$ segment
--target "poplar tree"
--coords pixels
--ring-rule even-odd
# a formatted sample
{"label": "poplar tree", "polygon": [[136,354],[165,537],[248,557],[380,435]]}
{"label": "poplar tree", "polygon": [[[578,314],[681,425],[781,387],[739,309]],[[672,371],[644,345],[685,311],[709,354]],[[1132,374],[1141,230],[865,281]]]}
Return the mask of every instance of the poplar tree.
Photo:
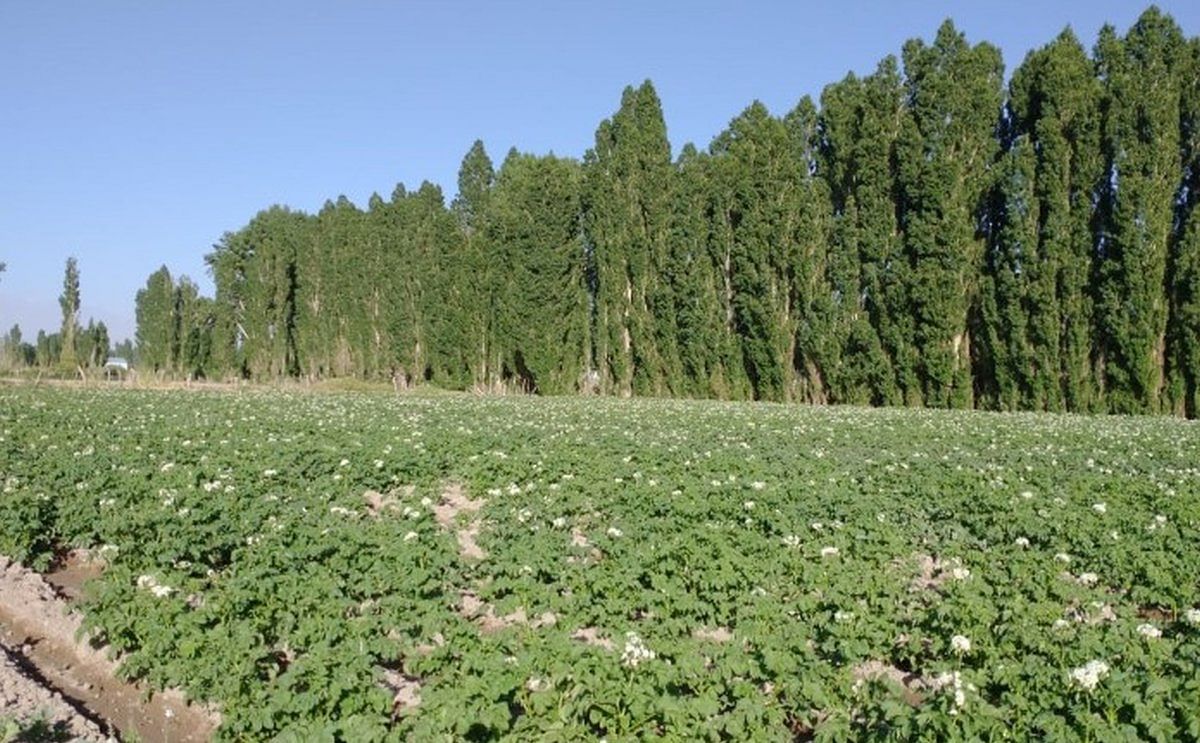
{"label": "poplar tree", "polygon": [[242,348],[248,373],[256,379],[270,379],[297,375],[299,368],[295,338],[297,272],[296,267],[296,250],[298,239],[305,231],[307,216],[284,207],[276,206],[259,213],[244,230],[248,248],[243,269],[246,275]]}
{"label": "poplar tree", "polygon": [[[723,246],[734,330],[740,341],[744,370],[756,400],[823,399],[824,384],[815,347],[820,330],[813,328],[808,301],[822,291],[815,286],[822,272],[821,196],[812,182],[810,164],[806,159],[804,120],[785,121],[771,116],[763,104],[754,102],[713,142],[712,153],[716,161],[716,195],[714,239]],[[812,116],[811,104],[802,104],[795,117]]]}
{"label": "poplar tree", "polygon": [[106,325],[102,322],[97,322],[90,317],[88,323],[79,336],[79,357],[83,365],[92,368],[103,367],[107,361],[110,341]]}
{"label": "poplar tree", "polygon": [[341,254],[334,246],[339,242],[336,236],[337,227],[331,224],[341,215],[334,203],[327,200],[313,219],[306,238],[299,241],[296,247],[296,271],[297,279],[295,297],[297,355],[300,360],[300,373],[311,380],[337,374],[346,375],[351,371],[348,358],[340,368],[335,368],[336,329],[339,310],[337,296],[333,283]]}
{"label": "poplar tree", "polygon": [[19,324],[14,324],[4,338],[3,345],[3,363],[6,368],[14,368],[24,365],[24,359],[22,338],[22,334]]}
{"label": "poplar tree", "polygon": [[1033,363],[1029,406],[1045,409],[1089,410],[1097,395],[1091,363],[1095,324],[1091,281],[1093,271],[1094,205],[1103,169],[1100,148],[1100,86],[1088,55],[1069,28],[1048,45],[1030,54],[1014,73],[1010,88],[1008,115],[1012,138],[1023,138],[1036,162],[1034,193],[1037,206],[1030,212],[1036,223],[1036,243],[1030,245],[1031,302],[1028,307],[1028,338]]}
{"label": "poplar tree", "polygon": [[213,316],[212,300],[200,296],[198,286],[186,275],[180,277],[175,287],[172,305],[172,346],[174,354],[173,368],[189,379],[206,376],[211,356]]}
{"label": "poplar tree", "polygon": [[504,276],[496,290],[498,297],[494,342],[501,382],[524,391],[557,394],[579,390],[585,379],[590,348],[586,262],[579,221],[582,174],[578,162],[553,156],[537,157],[512,150],[498,173],[486,220],[487,256],[495,268],[493,275]]}
{"label": "poplar tree", "polygon": [[470,235],[477,231],[487,210],[490,194],[495,182],[494,167],[482,140],[476,140],[461,162],[457,178],[458,194],[452,203],[451,208],[460,228],[465,234]]}
{"label": "poplar tree", "polygon": [[1185,68],[1185,44],[1178,26],[1155,7],[1145,11],[1123,39],[1110,27],[1103,28],[1096,49],[1096,62],[1104,86],[1102,147],[1106,168],[1100,218],[1104,227],[1099,245],[1098,308],[1100,323],[1099,367],[1108,409],[1117,412],[1150,412],[1158,410],[1163,390],[1167,319],[1166,268],[1174,211],[1173,204],[1179,182],[1181,73]]}
{"label": "poplar tree", "polygon": [[60,363],[61,347],[61,337],[58,333],[46,334],[43,330],[39,330],[36,342],[35,356],[37,365],[43,369],[47,369],[56,366]]}
{"label": "poplar tree", "polygon": [[71,371],[78,365],[77,350],[77,337],[79,329],[80,285],[78,266],[75,257],[69,257],[66,262],[63,285],[63,292],[58,299],[62,313],[62,321],[60,333],[61,347],[59,363]]}
{"label": "poplar tree", "polygon": [[1171,411],[1192,418],[1200,417],[1200,38],[1192,38],[1183,64],[1181,102],[1181,153],[1182,175],[1169,262],[1168,282],[1170,295],[1170,317],[1168,341],[1169,401]]}
{"label": "poplar tree", "polygon": [[241,378],[247,375],[243,345],[246,336],[248,279],[246,269],[251,253],[245,230],[225,233],[205,259],[215,286],[212,339],[211,364],[216,373],[226,377]]}
{"label": "poplar tree", "polygon": [[441,188],[426,181],[413,197],[417,206],[418,222],[415,234],[419,253],[423,258],[425,288],[420,313],[425,336],[428,342],[428,368],[427,381],[444,388],[463,389],[470,383],[472,355],[469,348],[473,337],[470,327],[472,317],[470,288],[464,280],[464,271],[468,257],[466,243],[453,214],[446,207]]}
{"label": "poplar tree", "polygon": [[831,281],[844,282],[852,268],[837,260],[830,261],[829,243],[831,238],[832,210],[830,193],[827,182],[815,176],[818,166],[819,117],[815,103],[806,95],[783,119],[795,172],[793,187],[795,205],[788,234],[795,246],[784,271],[789,288],[785,324],[794,324],[789,352],[796,385],[788,397],[808,402],[827,403],[834,385],[840,385],[843,324],[846,307]]}
{"label": "poplar tree", "polygon": [[790,322],[788,301],[792,291],[784,268],[793,261],[795,247],[786,235],[786,222],[795,203],[786,204],[785,181],[795,176],[797,164],[791,159],[785,127],[759,102],[754,102],[730,123],[729,127],[715,139],[710,149],[715,161],[714,239],[720,249],[733,329],[739,341],[744,374],[755,399],[784,400],[794,380],[789,353],[795,328]]}
{"label": "poplar tree", "polygon": [[[366,375],[365,356],[372,347],[377,355],[383,355],[382,319],[376,317],[376,327],[382,335],[378,340],[370,330],[362,331],[366,322],[366,289],[386,279],[378,273],[380,255],[364,255],[369,220],[343,195],[335,201],[327,201],[312,221],[308,237],[297,244],[297,281],[296,294],[297,350],[301,360],[301,371],[309,377]],[[383,311],[380,303],[376,302],[369,309]]]}
{"label": "poplar tree", "polygon": [[684,394],[715,397],[725,399],[750,397],[750,391],[742,368],[741,351],[732,316],[732,287],[726,267],[727,253],[711,239],[716,161],[689,144],[684,146],[676,163],[670,266],[675,297],[675,312]]}
{"label": "poplar tree", "polygon": [[428,242],[418,237],[423,219],[422,205],[415,192],[411,193],[401,183],[393,192],[391,200],[377,212],[372,211],[371,236],[382,241],[381,255],[385,257],[383,275],[391,277],[384,304],[386,322],[385,327],[391,338],[391,366],[399,376],[412,383],[424,382],[430,374],[428,328],[424,316],[425,308],[430,304],[427,295],[430,288],[430,255]]}
{"label": "poplar tree", "polygon": [[909,297],[915,322],[915,341],[922,381],[921,400],[933,407],[967,407],[973,405],[972,332],[978,310],[978,279],[983,257],[982,218],[991,177],[989,169],[999,147],[994,133],[1001,102],[1002,63],[998,50],[985,42],[971,47],[950,21],[944,22],[931,46],[918,39],[905,43],[903,55],[907,101],[898,150],[901,211],[910,266]]}
{"label": "poplar tree", "polygon": [[670,252],[672,166],[660,101],[650,81],[645,82],[638,88],[626,87],[619,111],[596,130],[595,145],[584,158],[583,215],[584,233],[596,281],[595,362],[604,389],[619,394],[668,394],[681,384],[674,312],[674,299],[665,276]]}
{"label": "poplar tree", "polygon": [[845,401],[897,404],[905,399],[905,391],[919,391],[913,320],[907,296],[908,260],[904,253],[895,195],[897,191],[896,150],[903,110],[903,85],[895,57],[886,57],[873,74],[860,80],[853,75],[825,89],[822,95],[821,144],[821,173],[829,188],[834,221],[831,243],[831,279],[849,326],[843,349],[843,368],[838,386]]}
{"label": "poplar tree", "polygon": [[1035,157],[1033,146],[1026,136],[1016,139],[997,167],[994,201],[991,211],[996,224],[984,263],[981,281],[981,346],[985,361],[975,385],[990,397],[993,405],[1005,410],[1017,410],[1033,405],[1037,396],[1034,390],[1035,378],[1048,373],[1057,381],[1057,368],[1042,370],[1036,369],[1029,325],[1038,321],[1040,312],[1057,313],[1057,307],[1046,307],[1035,292],[1044,269],[1039,264],[1039,212],[1036,194]]}
{"label": "poplar tree", "polygon": [[498,382],[498,370],[488,365],[491,357],[491,320],[495,312],[494,284],[497,279],[492,262],[488,260],[483,237],[495,177],[494,166],[482,142],[477,139],[462,161],[458,175],[458,193],[451,207],[462,234],[464,251],[462,262],[458,267],[460,288],[463,295],[464,311],[464,334],[472,381],[476,386],[486,387]]}
{"label": "poplar tree", "polygon": [[173,364],[174,322],[173,308],[175,296],[174,282],[167,267],[162,266],[148,277],[145,287],[137,292],[135,299],[135,311],[136,323],[135,338],[139,362],[154,372],[169,372]]}
{"label": "poplar tree", "polygon": [[[429,272],[430,266],[421,252],[412,250],[413,231],[419,228],[414,223],[394,235],[387,223],[397,211],[412,211],[412,195],[407,195],[407,204],[386,204],[381,199],[372,202],[370,211],[365,214],[343,197],[338,200],[336,221],[339,236],[332,247],[338,252],[332,264],[337,267],[336,287],[339,310],[339,357],[349,357],[352,372],[364,378],[381,378],[390,376],[396,359],[395,329],[389,316],[389,304],[397,299],[399,282],[422,283]],[[427,365],[425,349],[417,349],[410,363],[414,371],[418,365],[422,376]],[[418,304],[409,308],[420,339],[421,310]],[[440,210],[441,198],[439,189],[436,198]]]}

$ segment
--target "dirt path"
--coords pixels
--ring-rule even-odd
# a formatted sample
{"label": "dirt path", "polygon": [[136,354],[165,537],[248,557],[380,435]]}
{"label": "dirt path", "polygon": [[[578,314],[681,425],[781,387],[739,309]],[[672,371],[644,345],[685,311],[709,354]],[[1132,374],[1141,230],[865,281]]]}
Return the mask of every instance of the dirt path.
{"label": "dirt path", "polygon": [[9,732],[17,732],[18,739],[55,740],[70,740],[91,743],[114,741],[101,726],[100,722],[90,718],[76,705],[48,686],[38,676],[36,669],[30,667],[19,651],[0,641],[0,720],[8,719],[17,731],[6,730],[0,722],[0,740]]}
{"label": "dirt path", "polygon": [[217,715],[187,703],[179,692],[154,693],[144,700],[145,689],[121,680],[115,674],[117,664],[108,658],[105,651],[75,639],[82,620],[40,575],[0,555],[0,641],[10,653],[9,658],[18,674],[60,696],[95,720],[102,720],[122,736],[135,735],[146,743],[199,743],[210,740],[218,722]]}
{"label": "dirt path", "polygon": [[473,500],[466,496],[464,485],[452,481],[444,490],[439,501],[433,508],[436,521],[445,530],[455,529],[460,555],[473,560],[481,560],[486,558],[486,553],[476,541],[482,531],[482,524],[479,518],[475,518],[464,526],[458,525],[458,518],[461,513],[476,514],[487,502],[482,499]]}

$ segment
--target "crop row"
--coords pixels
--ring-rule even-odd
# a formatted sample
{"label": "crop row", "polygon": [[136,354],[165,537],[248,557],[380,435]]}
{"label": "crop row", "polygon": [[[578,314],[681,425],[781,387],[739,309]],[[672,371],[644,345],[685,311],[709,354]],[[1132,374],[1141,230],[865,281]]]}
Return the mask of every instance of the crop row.
{"label": "crop row", "polygon": [[83,548],[106,566],[82,606],[97,636],[125,654],[124,672],[221,704],[226,738],[343,739],[717,739],[1008,738],[1200,738],[1200,428],[1182,421],[669,401],[59,390],[0,390],[0,551],[45,569],[69,548]]}

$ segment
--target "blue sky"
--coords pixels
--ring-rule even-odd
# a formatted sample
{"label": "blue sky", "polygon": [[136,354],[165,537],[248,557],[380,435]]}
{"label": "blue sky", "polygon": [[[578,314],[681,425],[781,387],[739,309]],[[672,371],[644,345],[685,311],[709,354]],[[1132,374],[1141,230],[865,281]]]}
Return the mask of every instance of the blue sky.
{"label": "blue sky", "polygon": [[[1002,48],[1007,71],[1069,24],[1089,48],[1105,20],[1125,31],[1145,5],[1110,1],[958,3],[924,1],[808,3],[610,2],[161,2],[0,0],[0,259],[9,265],[0,279],[0,331],[18,321],[28,339],[40,328],[57,329],[63,265],[70,254],[79,258],[84,316],[106,321],[115,339],[133,335],[133,294],[162,263],[212,289],[201,259],[223,232],[241,227],[260,209],[276,202],[311,211],[342,193],[362,205],[373,191],[389,196],[396,183],[438,182],[451,199],[460,160],[473,141],[481,137],[497,164],[509,147],[581,157],[601,120],[615,111],[623,86],[651,78],[663,101],[669,134],[676,149],[689,140],[703,147],[754,98],[778,114],[852,70],[864,74],[914,35],[930,39],[943,18],[951,16],[972,42],[986,40]],[[1200,33],[1200,2],[1160,2],[1190,36]]]}

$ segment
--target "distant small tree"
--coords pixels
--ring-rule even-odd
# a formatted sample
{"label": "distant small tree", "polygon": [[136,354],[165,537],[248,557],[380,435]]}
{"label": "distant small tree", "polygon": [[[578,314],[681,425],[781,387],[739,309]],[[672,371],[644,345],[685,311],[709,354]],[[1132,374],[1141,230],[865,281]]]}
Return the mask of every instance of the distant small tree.
{"label": "distant small tree", "polygon": [[42,368],[51,368],[59,364],[61,356],[61,336],[57,333],[47,334],[43,331],[39,331],[35,348],[35,355],[36,365]]}
{"label": "distant small tree", "polygon": [[0,360],[6,368],[15,368],[23,365],[22,333],[19,325],[14,324],[3,340],[3,345],[0,349]]}
{"label": "distant small tree", "polygon": [[62,327],[60,332],[61,344],[61,352],[60,357],[61,364],[69,369],[77,366],[77,356],[76,349],[78,325],[78,318],[80,303],[79,273],[76,258],[68,257],[66,264],[63,287],[63,294],[59,297],[60,306],[62,310]]}
{"label": "distant small tree", "polygon": [[107,362],[109,343],[108,329],[103,322],[96,323],[91,318],[81,336],[80,349],[82,362],[87,366],[93,368],[100,368]]}
{"label": "distant small tree", "polygon": [[138,291],[135,300],[137,350],[139,358],[152,371],[170,370],[173,360],[172,348],[175,336],[173,329],[173,307],[175,296],[174,281],[165,265],[149,276],[145,288]]}

